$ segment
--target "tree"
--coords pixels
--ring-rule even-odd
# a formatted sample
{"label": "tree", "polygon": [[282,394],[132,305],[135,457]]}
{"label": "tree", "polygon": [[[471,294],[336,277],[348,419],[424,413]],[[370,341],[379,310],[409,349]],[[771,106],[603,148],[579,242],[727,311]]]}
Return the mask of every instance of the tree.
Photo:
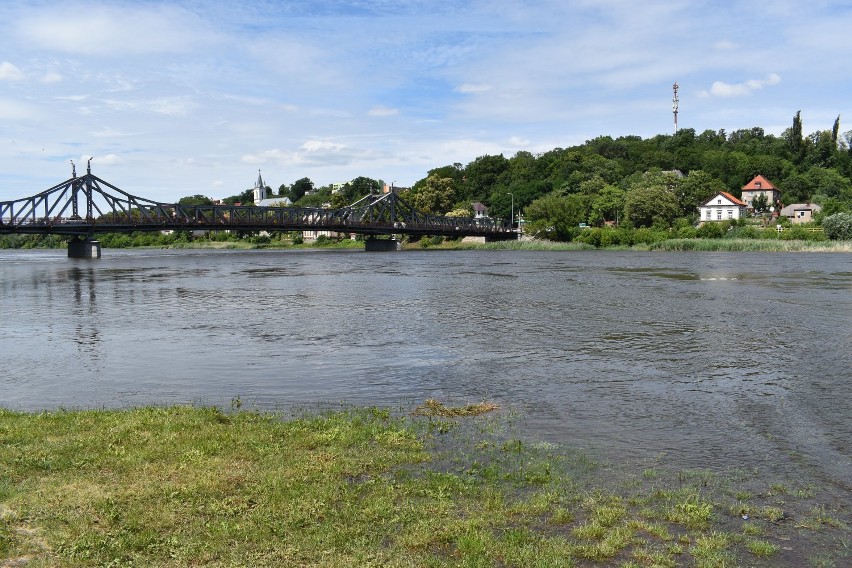
{"label": "tree", "polygon": [[756,195],[752,201],[752,207],[756,213],[760,214],[765,213],[768,209],[770,205],[768,197],[763,193]]}
{"label": "tree", "polygon": [[799,110],[794,117],[792,127],[789,132],[788,137],[788,142],[791,153],[796,161],[800,161],[803,156],[802,152],[803,148],[803,137],[801,115],[800,117],[801,111]]}
{"label": "tree", "polygon": [[625,196],[624,190],[612,185],[605,185],[597,194],[592,203],[592,210],[589,219],[589,223],[595,225],[600,225],[609,221],[617,224],[620,216],[622,216]]}
{"label": "tree", "polygon": [[535,200],[526,207],[525,216],[530,232],[555,240],[567,241],[572,238],[573,231],[579,224],[587,221],[591,212],[591,197],[579,194],[565,195],[559,192],[554,192]]}
{"label": "tree", "polygon": [[508,161],[501,154],[496,156],[487,155],[478,157],[465,168],[465,179],[460,199],[475,202],[484,202],[487,196],[493,192],[497,186],[501,176],[509,167]]}
{"label": "tree", "polygon": [[290,186],[288,196],[292,202],[295,202],[314,190],[314,183],[309,178],[305,177],[296,181]]}
{"label": "tree", "polygon": [[228,205],[233,205],[239,203],[242,205],[250,205],[254,204],[254,189],[248,189],[237,195],[227,197],[222,201]]}
{"label": "tree", "polygon": [[697,210],[699,206],[714,195],[726,189],[725,185],[719,180],[707,173],[701,170],[690,171],[688,175],[678,181],[675,191],[681,216],[689,217],[693,217],[697,214]]}
{"label": "tree", "polygon": [[432,175],[427,178],[425,182],[419,188],[411,190],[412,205],[418,210],[428,214],[443,215],[452,209],[454,201],[454,197],[453,182],[452,178],[442,178]]}
{"label": "tree", "polygon": [[191,206],[194,205],[213,205],[213,200],[210,198],[199,194],[195,194],[197,195],[182,197],[178,202],[178,204]]}
{"label": "tree", "polygon": [[630,187],[625,198],[625,215],[635,227],[647,227],[658,225],[671,226],[673,222],[678,216],[681,210],[676,196],[678,182],[676,177],[672,174],[667,172],[653,172],[645,175]]}

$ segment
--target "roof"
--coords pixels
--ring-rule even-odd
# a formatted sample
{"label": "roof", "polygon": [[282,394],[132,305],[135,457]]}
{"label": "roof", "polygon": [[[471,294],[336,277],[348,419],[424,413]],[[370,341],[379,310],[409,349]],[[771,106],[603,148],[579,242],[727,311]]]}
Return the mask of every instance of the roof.
{"label": "roof", "polygon": [[254,205],[257,206],[261,206],[265,207],[276,206],[288,206],[292,204],[292,201],[288,197],[284,196],[278,196],[276,197],[272,197],[261,200]]}
{"label": "roof", "polygon": [[788,205],[782,208],[780,214],[784,216],[789,216],[793,215],[795,211],[809,210],[813,212],[818,212],[822,210],[822,208],[820,205],[811,203],[803,204],[794,204]]}
{"label": "roof", "polygon": [[749,182],[744,186],[742,188],[743,191],[751,191],[778,190],[771,182],[761,175],[757,175]]}
{"label": "roof", "polygon": [[720,192],[720,195],[722,195],[728,199],[735,204],[738,205],[742,206],[746,206],[747,204],[741,200],[735,197],[731,194],[727,192]]}
{"label": "roof", "polygon": [[479,212],[479,211],[483,212],[487,212],[488,211],[488,207],[479,202],[475,202],[471,205],[473,210]]}
{"label": "roof", "polygon": [[743,207],[747,207],[747,204],[741,200],[726,192],[719,192],[711,198],[703,203],[701,207],[711,207],[717,205],[714,201],[717,197],[721,196],[728,200],[731,204]]}

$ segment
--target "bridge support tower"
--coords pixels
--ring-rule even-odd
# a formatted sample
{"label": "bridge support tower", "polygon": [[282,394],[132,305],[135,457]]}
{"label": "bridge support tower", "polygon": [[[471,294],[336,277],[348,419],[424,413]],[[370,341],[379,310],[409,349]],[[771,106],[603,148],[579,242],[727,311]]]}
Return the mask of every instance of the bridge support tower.
{"label": "bridge support tower", "polygon": [[74,238],[68,242],[68,257],[71,258],[94,259],[101,259],[101,245],[99,241],[95,240]]}
{"label": "bridge support tower", "polygon": [[369,237],[365,242],[365,252],[373,252],[396,251],[401,250],[401,243],[394,238],[384,239]]}

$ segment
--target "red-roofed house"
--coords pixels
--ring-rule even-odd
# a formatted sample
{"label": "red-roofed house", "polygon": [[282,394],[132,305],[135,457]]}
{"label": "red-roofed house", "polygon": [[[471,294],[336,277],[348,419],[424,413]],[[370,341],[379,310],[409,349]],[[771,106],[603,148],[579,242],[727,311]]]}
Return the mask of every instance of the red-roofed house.
{"label": "red-roofed house", "polygon": [[703,222],[712,221],[718,221],[738,219],[745,216],[747,206],[745,202],[726,192],[719,192],[712,198],[699,207],[699,221]]}
{"label": "red-roofed house", "polygon": [[781,198],[780,191],[768,180],[761,175],[758,175],[742,188],[742,199],[749,210],[753,209],[753,200],[759,195],[765,195],[769,206],[777,206]]}

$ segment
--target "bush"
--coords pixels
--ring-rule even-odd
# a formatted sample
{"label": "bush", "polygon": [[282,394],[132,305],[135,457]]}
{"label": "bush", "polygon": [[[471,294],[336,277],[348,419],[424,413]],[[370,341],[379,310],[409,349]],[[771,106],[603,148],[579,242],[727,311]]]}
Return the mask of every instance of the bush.
{"label": "bush", "polygon": [[716,239],[721,238],[726,234],[725,228],[722,223],[716,222],[705,222],[702,226],[697,229],[696,234],[697,238],[707,238]]}
{"label": "bush", "polygon": [[841,212],[825,217],[822,222],[823,229],[827,238],[833,240],[852,240],[852,213]]}
{"label": "bush", "polygon": [[799,226],[792,226],[783,230],[780,235],[780,240],[792,240],[815,241],[823,241],[827,239],[823,232],[807,230],[807,228]]}

